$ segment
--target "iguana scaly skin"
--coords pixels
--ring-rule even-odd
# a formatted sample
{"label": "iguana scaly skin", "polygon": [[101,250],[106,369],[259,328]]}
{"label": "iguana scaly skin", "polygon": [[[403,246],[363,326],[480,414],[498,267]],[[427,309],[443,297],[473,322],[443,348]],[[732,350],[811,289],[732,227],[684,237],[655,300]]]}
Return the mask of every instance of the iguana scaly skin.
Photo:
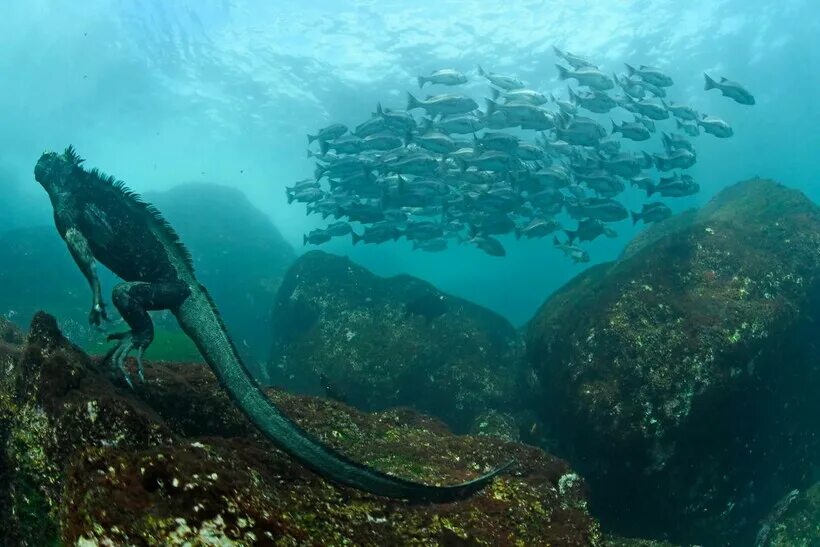
{"label": "iguana scaly skin", "polygon": [[129,378],[124,365],[126,357],[132,350],[136,352],[139,375],[142,380],[142,355],[153,339],[153,324],[148,311],[170,310],[176,317],[182,329],[193,341],[235,403],[246,415],[275,445],[306,466],[328,479],[378,495],[415,501],[447,502],[464,498],[479,490],[510,464],[469,482],[451,486],[430,486],[395,477],[353,461],[325,446],[308,434],[281,412],[265,395],[244,366],[207,291],[196,279],[190,256],[174,231],[156,210],[126,188],[124,184],[95,170],[82,168],[82,160],[70,146],[63,154],[43,153],[35,168],[35,178],[49,194],[53,207],[56,226],[90,285],[93,297],[90,322],[97,327],[106,316],[95,266],[97,260],[125,281],[113,288],[112,301],[131,330],[111,337],[120,341],[109,354],[110,360]]}

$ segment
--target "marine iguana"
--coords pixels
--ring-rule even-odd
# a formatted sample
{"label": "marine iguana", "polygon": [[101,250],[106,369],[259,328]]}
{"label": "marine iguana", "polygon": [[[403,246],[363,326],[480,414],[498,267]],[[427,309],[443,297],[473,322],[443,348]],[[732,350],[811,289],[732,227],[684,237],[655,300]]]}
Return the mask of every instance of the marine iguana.
{"label": "marine iguana", "polygon": [[373,494],[417,502],[450,502],[468,497],[482,488],[513,462],[469,482],[450,486],[431,486],[395,477],[354,461],[322,444],[287,417],[267,397],[245,367],[208,293],[195,276],[191,257],[175,232],[156,209],[127,188],[124,183],[95,169],[86,171],[73,147],[69,146],[62,155],[50,151],[41,156],[34,170],[35,178],[47,192],[53,207],[56,227],[90,286],[93,296],[89,322],[97,327],[107,318],[95,265],[97,260],[125,281],[113,288],[112,301],[131,331],[109,336],[109,340],[118,340],[108,357],[132,384],[124,365],[127,355],[135,350],[139,376],[144,382],[142,360],[145,350],[153,342],[154,329],[148,311],[171,310],[182,329],[192,340],[234,402],[273,444],[318,474],[338,483],[354,487]]}

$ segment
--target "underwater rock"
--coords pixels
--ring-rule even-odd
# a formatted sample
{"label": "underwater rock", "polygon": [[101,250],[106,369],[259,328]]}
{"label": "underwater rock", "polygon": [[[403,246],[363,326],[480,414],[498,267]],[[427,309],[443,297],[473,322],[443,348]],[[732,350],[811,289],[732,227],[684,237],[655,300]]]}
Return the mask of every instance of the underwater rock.
{"label": "underwater rock", "polygon": [[440,418],[457,431],[466,432],[476,416],[490,409],[509,412],[526,405],[530,393],[522,366],[522,346],[517,332],[505,319],[486,309],[459,298],[442,293],[428,283],[407,275],[383,279],[345,258],[315,250],[300,257],[288,273],[278,295],[274,312],[274,341],[270,371],[271,381],[300,391],[318,393],[318,384],[331,396],[365,410],[377,410],[398,406],[408,406]]}
{"label": "underwater rock", "polygon": [[817,335],[820,307],[820,209],[802,194],[767,180],[750,180],[725,189],[703,209],[664,221],[640,234],[617,262],[593,266],[547,300],[528,326],[528,358],[538,374],[543,392],[541,413],[558,442],[557,452],[577,466],[591,483],[594,513],[620,533],[670,537],[674,541],[729,545],[752,545],[757,524],[784,489],[805,482],[814,462],[820,461],[820,346]]}
{"label": "underwater rock", "polygon": [[332,485],[296,463],[260,437],[228,399],[204,365],[146,363],[147,382],[130,391],[122,380],[63,338],[52,316],[37,314],[21,354],[0,383],[0,415],[10,418],[1,425],[0,535],[12,545],[238,545],[261,544],[300,545],[475,545],[479,544],[596,546],[604,544],[598,524],[586,511],[586,484],[566,463],[536,448],[485,436],[456,437],[439,421],[402,408],[368,415],[336,402],[270,390],[269,395],[303,428],[354,459],[406,477],[432,483],[451,483],[467,480],[501,462],[514,457],[518,466],[469,499],[449,504],[407,504]]}
{"label": "underwater rock", "polygon": [[479,415],[474,420],[468,432],[472,435],[483,435],[494,436],[507,441],[515,442],[520,440],[520,433],[518,425],[514,417],[508,414],[499,412],[494,410],[490,410]]}
{"label": "underwater rock", "polygon": [[773,508],[768,517],[764,520],[756,538],[755,547],[808,547],[820,545],[820,483],[817,483],[802,493],[797,490],[793,490],[786,494]]}
{"label": "underwater rock", "polygon": [[181,184],[163,192],[145,193],[145,199],[156,206],[179,234],[192,255],[198,279],[206,286],[215,301],[226,324],[254,372],[258,372],[257,363],[266,361],[269,355],[271,326],[271,305],[284,275],[296,257],[294,250],[283,238],[268,216],[249,201],[242,191],[228,186],[202,183]]}

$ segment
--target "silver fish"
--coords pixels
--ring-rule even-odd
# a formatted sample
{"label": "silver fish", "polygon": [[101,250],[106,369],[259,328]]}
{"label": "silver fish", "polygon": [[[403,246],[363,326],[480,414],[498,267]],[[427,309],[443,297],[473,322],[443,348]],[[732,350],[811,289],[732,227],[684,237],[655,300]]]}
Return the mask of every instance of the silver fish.
{"label": "silver fish", "polygon": [[721,77],[720,81],[717,82],[704,73],[705,81],[705,90],[715,89],[719,89],[723,96],[729,97],[740,104],[747,105],[755,105],[755,100],[751,93],[743,87],[740,83]]}
{"label": "silver fish", "polygon": [[585,85],[600,91],[605,91],[613,88],[614,84],[611,78],[596,68],[588,67],[582,67],[576,70],[571,70],[560,65],[556,65],[559,72],[559,79],[563,80],[576,78],[580,85]]}
{"label": "silver fish", "polygon": [[570,258],[576,263],[585,263],[590,261],[590,257],[587,251],[584,250],[579,247],[574,246],[569,243],[561,243],[556,236],[553,241],[555,247],[561,250],[566,256]]}
{"label": "silver fish", "polygon": [[697,123],[705,132],[720,138],[727,138],[733,136],[733,130],[729,124],[722,119],[708,116],[704,114],[702,119],[698,120]]}
{"label": "silver fish", "polygon": [[689,121],[694,121],[698,119],[699,115],[693,108],[686,105],[681,105],[671,102],[668,104],[663,101],[661,101],[664,107],[674,115],[678,119]]}
{"label": "silver fish", "polygon": [[452,69],[442,69],[434,72],[429,76],[418,76],[417,79],[419,88],[423,88],[426,83],[451,86],[463,84],[467,82],[467,77],[462,73]]}
{"label": "silver fish", "polygon": [[644,124],[637,122],[624,122],[618,126],[613,120],[612,123],[612,134],[620,133],[625,138],[635,141],[644,141],[650,138],[650,133]]}
{"label": "silver fish", "polygon": [[672,212],[668,206],[661,202],[651,202],[653,203],[643,204],[641,212],[632,212],[631,214],[634,226],[640,219],[646,224],[659,222],[671,216]]}
{"label": "silver fish", "polygon": [[553,49],[556,55],[564,60],[575,69],[579,69],[585,67],[590,67],[596,69],[599,67],[582,56],[571,53],[565,50],[561,51],[557,46],[553,46]]}
{"label": "silver fish", "polygon": [[502,98],[507,102],[519,102],[528,103],[536,106],[540,106],[548,102],[547,96],[542,93],[530,89],[522,88],[503,92],[493,88],[492,95],[494,100]]}
{"label": "silver fish", "polygon": [[423,108],[431,115],[449,115],[464,114],[472,111],[478,108],[477,104],[472,98],[461,95],[453,95],[449,94],[432,96],[424,100],[416,99],[409,91],[407,94],[407,111],[419,108]]}
{"label": "silver fish", "polygon": [[626,67],[630,76],[638,75],[644,82],[660,87],[669,87],[673,85],[673,79],[657,68],[649,67],[641,64],[637,69],[628,64],[625,64]]}
{"label": "silver fish", "polygon": [[345,125],[338,123],[334,123],[324,128],[320,129],[316,135],[309,135],[307,136],[309,144],[317,140],[321,141],[326,140],[332,140],[337,138],[346,133],[348,129]]}
{"label": "silver fish", "polygon": [[515,77],[492,73],[489,73],[483,70],[481,66],[478,66],[478,73],[489,81],[493,85],[507,91],[524,88],[524,83],[516,78]]}
{"label": "silver fish", "polygon": [[606,113],[617,106],[616,101],[606,93],[594,90],[589,94],[579,94],[569,87],[569,95],[571,100],[576,104],[583,108],[592,112],[601,114]]}
{"label": "silver fish", "polygon": [[674,149],[666,157],[656,154],[654,156],[655,166],[660,171],[669,171],[675,169],[685,169],[690,167],[696,163],[696,155],[688,149],[681,148],[679,149]]}
{"label": "silver fish", "polygon": [[319,245],[331,240],[332,236],[328,231],[320,229],[316,229],[307,234],[303,236],[303,245],[307,245],[309,243],[315,245]]}

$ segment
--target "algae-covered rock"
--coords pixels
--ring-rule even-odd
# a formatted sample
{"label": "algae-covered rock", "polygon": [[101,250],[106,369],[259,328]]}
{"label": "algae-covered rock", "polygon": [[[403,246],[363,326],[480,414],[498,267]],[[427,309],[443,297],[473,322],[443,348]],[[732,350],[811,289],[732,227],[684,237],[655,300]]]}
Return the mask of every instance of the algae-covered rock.
{"label": "algae-covered rock", "polygon": [[457,431],[466,431],[475,417],[488,409],[509,411],[527,403],[528,387],[521,365],[521,345],[516,331],[505,319],[482,307],[440,292],[428,283],[406,275],[382,279],[345,258],[315,251],[302,256],[289,271],[281,287],[274,312],[274,347],[270,372],[272,381],[302,390],[323,386],[330,395],[362,409],[373,410],[405,405],[441,418]]}
{"label": "algae-covered rock", "polygon": [[485,436],[456,437],[439,421],[402,409],[366,415],[337,402],[274,391],[268,392],[284,411],[309,432],[354,459],[398,475],[430,483],[452,483],[467,480],[513,457],[515,469],[466,501],[444,504],[407,504],[332,485],[263,441],[232,404],[203,365],[146,363],[147,382],[130,390],[118,376],[114,376],[62,337],[53,318],[38,313],[21,352],[13,362],[0,399],[3,411],[12,405],[14,418],[5,427],[2,467],[0,534],[12,545],[529,545],[601,546],[600,526],[586,511],[586,483],[563,462],[536,448]]}
{"label": "algae-covered rock", "polygon": [[605,523],[629,535],[641,529],[643,535],[670,533],[674,540],[747,546],[754,537],[755,525],[786,485],[805,482],[807,471],[820,457],[820,349],[817,326],[820,321],[820,210],[803,195],[770,181],[752,180],[726,189],[702,210],[670,219],[640,235],[619,260],[590,269],[560,290],[544,304],[528,327],[528,355],[543,388],[541,411],[559,444],[559,452],[580,468],[592,485],[592,502]]}
{"label": "algae-covered rock", "polygon": [[756,538],[755,547],[814,547],[820,544],[820,483],[817,483],[803,493],[797,490],[791,491],[776,504],[769,516],[764,522]]}

